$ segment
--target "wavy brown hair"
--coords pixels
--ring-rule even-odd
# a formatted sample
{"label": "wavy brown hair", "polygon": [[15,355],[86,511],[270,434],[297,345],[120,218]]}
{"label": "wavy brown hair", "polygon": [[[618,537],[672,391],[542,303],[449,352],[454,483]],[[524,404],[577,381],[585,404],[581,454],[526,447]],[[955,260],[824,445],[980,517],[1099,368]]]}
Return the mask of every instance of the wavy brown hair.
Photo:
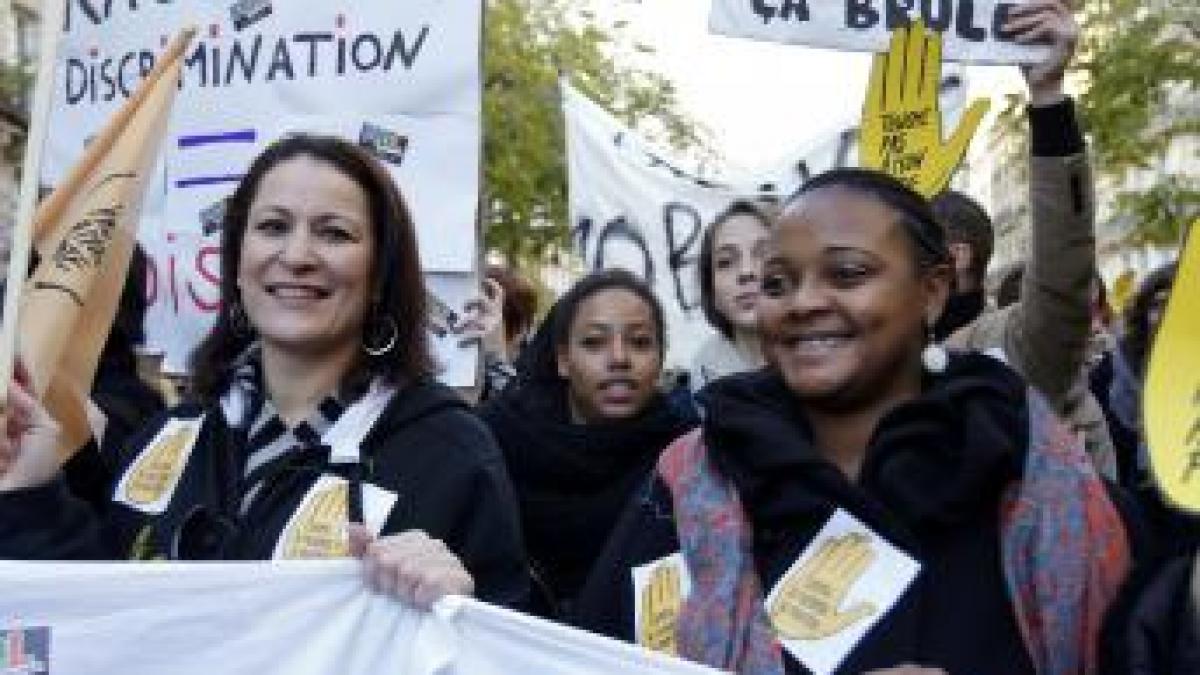
{"label": "wavy brown hair", "polygon": [[348,376],[379,376],[394,384],[430,376],[435,370],[426,327],[426,293],[414,225],[402,195],[385,168],[366,151],[345,140],[330,136],[301,133],[285,136],[265,149],[254,161],[227,203],[222,226],[221,275],[220,287],[222,303],[213,329],[192,353],[190,364],[192,379],[191,394],[206,403],[219,397],[230,380],[232,362],[256,339],[252,331],[237,329],[230,320],[231,300],[238,300],[237,278],[240,255],[250,208],[265,174],[283,162],[302,157],[328,164],[358,184],[367,194],[375,243],[372,290],[373,301],[366,318],[366,327],[389,317],[396,322],[397,332],[395,348],[380,356],[362,355]]}

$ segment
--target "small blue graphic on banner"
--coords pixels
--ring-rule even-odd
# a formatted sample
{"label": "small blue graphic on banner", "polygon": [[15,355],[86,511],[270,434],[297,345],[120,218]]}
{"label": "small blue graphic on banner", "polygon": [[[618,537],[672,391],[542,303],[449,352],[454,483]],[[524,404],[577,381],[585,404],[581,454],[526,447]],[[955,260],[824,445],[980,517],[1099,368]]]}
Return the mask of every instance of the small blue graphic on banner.
{"label": "small blue graphic on banner", "polygon": [[[177,139],[177,143],[180,150],[191,150],[199,148],[232,144],[253,144],[257,142],[257,133],[255,129],[241,129],[236,130],[197,134],[180,135]],[[191,176],[179,178],[174,181],[175,188],[180,189],[203,187],[224,184],[235,184],[241,181],[242,173],[227,173]]]}

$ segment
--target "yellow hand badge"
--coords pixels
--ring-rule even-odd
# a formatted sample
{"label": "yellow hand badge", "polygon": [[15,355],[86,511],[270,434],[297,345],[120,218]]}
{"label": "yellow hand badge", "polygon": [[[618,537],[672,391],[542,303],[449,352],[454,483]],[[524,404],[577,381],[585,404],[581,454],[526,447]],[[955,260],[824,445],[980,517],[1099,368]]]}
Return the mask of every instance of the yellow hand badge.
{"label": "yellow hand badge", "polygon": [[192,426],[184,426],[167,435],[138,459],[125,486],[125,495],[130,503],[138,505],[149,505],[159,501],[174,482],[177,476],[183,469],[184,452],[193,441],[196,434],[196,428]]}
{"label": "yellow hand badge", "polygon": [[1180,508],[1200,514],[1200,219],[1191,227],[1191,234],[1179,259],[1174,285],[1152,349],[1142,401],[1145,431],[1153,473],[1159,487],[1169,502]]}
{"label": "yellow hand badge", "polygon": [[286,559],[335,558],[349,556],[348,536],[345,530],[347,525],[349,488],[345,481],[335,481],[309,495],[288,527],[281,556]]}
{"label": "yellow hand badge", "polygon": [[870,538],[862,533],[851,533],[844,536],[825,540],[818,551],[800,567],[791,571],[782,582],[782,586],[768,610],[768,615],[777,634],[786,639],[799,640],[819,640],[833,636],[879,612],[873,603],[859,603],[842,612],[841,607],[851,588],[865,573],[876,557]]}
{"label": "yellow hand badge", "polygon": [[954,171],[963,159],[971,140],[991,104],[985,99],[976,100],[964,114],[957,129],[945,143],[942,137],[942,117],[939,100],[942,58],[942,37],[940,33],[927,30],[922,20],[916,20],[909,28],[894,30],[888,54],[875,54],[861,124],[860,166],[889,173],[926,197],[934,197],[946,188]]}
{"label": "yellow hand badge", "polygon": [[682,584],[678,566],[668,563],[659,566],[652,571],[649,581],[641,597],[641,621],[640,632],[642,646],[652,650],[672,655],[678,655],[677,637],[676,630],[682,606]]}

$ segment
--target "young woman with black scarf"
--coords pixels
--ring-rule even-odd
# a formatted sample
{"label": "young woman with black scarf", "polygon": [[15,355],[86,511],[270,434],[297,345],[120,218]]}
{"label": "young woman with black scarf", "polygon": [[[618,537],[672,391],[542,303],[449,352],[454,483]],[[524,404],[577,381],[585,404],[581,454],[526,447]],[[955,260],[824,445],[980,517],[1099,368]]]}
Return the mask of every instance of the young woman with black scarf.
{"label": "young woman with black scarf", "polygon": [[636,488],[644,484],[661,449],[698,423],[693,411],[676,409],[658,389],[665,349],[665,329],[662,308],[650,289],[627,271],[609,270],[594,273],[578,281],[554,306],[518,364],[519,380],[482,407],[479,412],[499,442],[517,493],[524,536],[536,580],[534,613],[553,618],[566,619],[579,588],[598,556],[616,520]]}

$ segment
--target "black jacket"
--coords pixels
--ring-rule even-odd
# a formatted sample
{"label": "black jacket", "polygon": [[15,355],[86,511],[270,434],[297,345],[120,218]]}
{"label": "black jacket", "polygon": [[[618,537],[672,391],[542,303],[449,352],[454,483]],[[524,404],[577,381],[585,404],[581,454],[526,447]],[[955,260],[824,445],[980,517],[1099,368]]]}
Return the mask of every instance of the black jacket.
{"label": "black jacket", "polygon": [[[183,405],[163,416],[133,439],[127,452],[115,461],[120,478],[170,418],[194,419],[206,413],[192,454],[163,514],[153,517],[113,500],[102,516],[71,494],[63,482],[0,495],[0,557],[24,559],[104,559],[139,558],[257,560],[270,558],[284,526],[320,473],[344,474],[352,469],[327,463],[327,450],[302,452],[284,469],[270,477],[243,517],[237,516],[241,495],[242,457],[240,435],[227,424],[218,406]],[[362,444],[362,480],[397,494],[398,500],[386,520],[383,535],[416,528],[444,541],[473,575],[478,598],[500,604],[522,606],[528,593],[528,580],[514,497],[500,454],[489,432],[451,391],[431,381],[407,385],[396,394]]]}
{"label": "black jacket", "polygon": [[699,423],[694,414],[675,407],[663,396],[657,395],[637,418],[606,424],[578,425],[569,419],[566,385],[562,382],[524,382],[516,383],[481,408],[480,413],[500,444],[517,494],[524,536],[541,591],[532,607],[534,613],[550,618],[564,617],[632,494],[646,481],[660,452],[673,440]]}
{"label": "black jacket", "polygon": [[1195,554],[1173,557],[1149,574],[1144,574],[1128,585],[1125,601],[1114,610],[1106,628],[1102,669],[1103,675],[1179,675],[1200,673],[1200,605],[1193,578]]}
{"label": "black jacket", "polygon": [[[837,508],[844,509],[922,564],[922,571],[894,608],[869,631],[836,672],[850,674],[909,663],[942,668],[955,675],[1017,675],[1033,673],[1006,589],[1000,558],[999,505],[1002,489],[1021,474],[1027,443],[1025,387],[1016,374],[985,356],[955,357],[946,376],[937,378],[920,398],[896,408],[882,420],[871,441],[858,482],[852,482],[817,453],[796,402],[779,377],[767,371],[733,376],[709,386],[704,440],[717,470],[734,484],[753,527],[754,558],[765,593],[769,592]],[[580,597],[575,622],[585,628],[628,640],[633,638],[633,593],[630,570],[679,550],[671,494],[657,476],[638,496],[620,523]],[[808,672],[789,656],[785,656],[788,674]]]}

